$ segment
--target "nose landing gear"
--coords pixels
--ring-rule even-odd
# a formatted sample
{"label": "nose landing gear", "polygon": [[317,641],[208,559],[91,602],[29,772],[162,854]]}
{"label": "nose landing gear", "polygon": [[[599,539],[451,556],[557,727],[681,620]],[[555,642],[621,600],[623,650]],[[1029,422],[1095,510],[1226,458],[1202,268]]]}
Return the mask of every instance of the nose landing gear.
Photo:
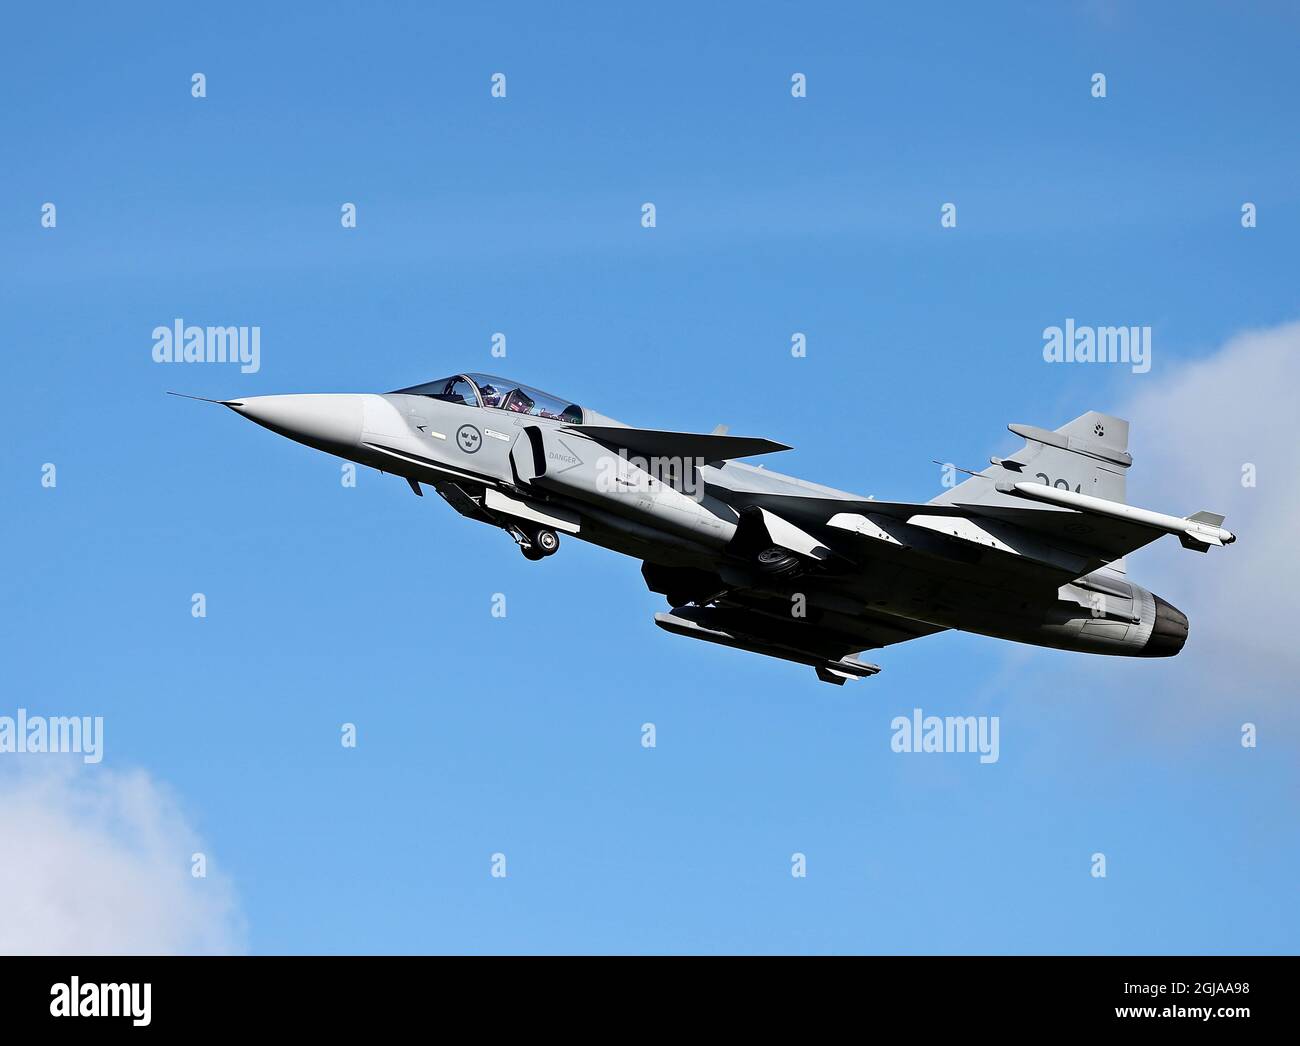
{"label": "nose landing gear", "polygon": [[555,553],[559,547],[559,538],[555,531],[545,527],[541,527],[530,533],[525,533],[521,530],[512,531],[513,535],[518,543],[525,558],[534,561],[543,559]]}

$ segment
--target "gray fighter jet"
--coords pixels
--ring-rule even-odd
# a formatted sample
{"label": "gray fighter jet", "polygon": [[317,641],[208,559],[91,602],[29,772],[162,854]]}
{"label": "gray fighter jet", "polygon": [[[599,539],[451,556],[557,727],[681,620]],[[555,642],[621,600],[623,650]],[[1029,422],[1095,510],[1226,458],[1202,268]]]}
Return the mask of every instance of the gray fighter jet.
{"label": "gray fighter jet", "polygon": [[504,529],[531,561],[551,556],[565,534],[641,559],[646,584],[672,607],[654,620],[671,633],[810,665],[822,681],[839,684],[880,671],[854,654],[951,629],[1073,651],[1161,658],[1179,653],[1188,637],[1188,619],[1176,607],[1127,579],[1123,556],[1169,533],[1196,552],[1235,541],[1219,514],[1204,511],[1182,518],[1125,504],[1128,422],[1092,411],[1055,430],[1012,424],[1025,446],[923,504],[878,501],[800,480],[740,460],[790,448],[763,438],[636,428],[509,379],[466,372],[386,394],[288,395],[217,401],[251,421],[300,443],[404,478],[418,496],[426,483],[463,516]]}

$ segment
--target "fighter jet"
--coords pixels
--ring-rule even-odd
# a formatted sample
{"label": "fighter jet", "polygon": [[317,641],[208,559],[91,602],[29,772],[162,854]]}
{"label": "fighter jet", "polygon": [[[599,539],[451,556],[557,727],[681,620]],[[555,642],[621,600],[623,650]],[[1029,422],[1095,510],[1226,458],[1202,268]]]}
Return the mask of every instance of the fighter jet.
{"label": "fighter jet", "polygon": [[1124,556],[1168,533],[1199,553],[1235,541],[1219,513],[1202,511],[1183,517],[1126,505],[1128,422],[1093,410],[1054,430],[1016,423],[1008,427],[1025,442],[1012,456],[997,459],[924,504],[875,500],[787,476],[743,460],[791,448],[764,438],[637,428],[517,382],[482,373],[463,373],[387,393],[279,395],[216,401],[267,429],[310,447],[401,477],[418,496],[427,484],[461,515],[503,529],[531,561],[555,555],[564,534],[641,560],[645,583],[670,604],[654,621],[671,633],[811,666],[819,679],[837,685],[881,671],[856,654],[952,629],[1074,652],[1164,658],[1179,653],[1189,634],[1185,614],[1127,578]]}

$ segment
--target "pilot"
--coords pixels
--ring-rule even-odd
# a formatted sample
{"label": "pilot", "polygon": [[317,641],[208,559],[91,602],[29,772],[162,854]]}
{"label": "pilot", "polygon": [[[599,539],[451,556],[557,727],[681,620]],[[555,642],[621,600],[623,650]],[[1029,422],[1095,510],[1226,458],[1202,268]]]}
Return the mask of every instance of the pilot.
{"label": "pilot", "polygon": [[488,407],[498,407],[501,395],[500,391],[493,384],[487,383],[479,386],[480,391],[484,405]]}

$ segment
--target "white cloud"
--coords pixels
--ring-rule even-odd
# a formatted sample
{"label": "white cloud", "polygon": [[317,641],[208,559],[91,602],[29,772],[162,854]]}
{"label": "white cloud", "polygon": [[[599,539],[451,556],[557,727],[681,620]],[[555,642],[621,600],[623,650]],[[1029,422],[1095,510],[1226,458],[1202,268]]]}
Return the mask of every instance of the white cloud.
{"label": "white cloud", "polygon": [[[1187,612],[1192,624],[1186,653],[1193,650],[1211,656],[1199,659],[1234,677],[1283,682],[1300,672],[1300,646],[1294,637],[1300,621],[1300,473],[1297,398],[1300,394],[1300,326],[1300,322],[1236,335],[1212,356],[1165,375],[1153,374],[1123,413],[1131,419],[1134,462],[1128,490],[1130,502],[1184,516],[1202,508],[1227,514],[1226,526],[1239,536],[1236,544],[1201,556],[1168,539],[1131,558],[1132,577]],[[1242,486],[1243,466],[1254,465],[1257,486]]]}
{"label": "white cloud", "polygon": [[[1149,661],[1076,655],[1067,686],[1107,712],[1094,718],[1109,745],[1122,749],[1124,736],[1146,745],[1161,738],[1179,748],[1201,740],[1239,746],[1241,723],[1256,722],[1268,744],[1300,749],[1300,704],[1295,701],[1295,680],[1300,672],[1300,646],[1294,636],[1300,621],[1300,559],[1296,546],[1300,513],[1300,466],[1296,459],[1296,397],[1300,390],[1300,322],[1240,334],[1200,361],[1171,366],[1158,359],[1150,374],[1132,377],[1136,392],[1113,411],[1131,421],[1130,449],[1135,460],[1126,484],[1129,503],[1181,516],[1205,509],[1226,514],[1225,526],[1237,535],[1237,543],[1202,554],[1184,549],[1173,537],[1164,537],[1127,557],[1128,579],[1166,598],[1190,618],[1189,640],[1177,657]],[[1255,466],[1257,486],[1242,486],[1243,465]]]}
{"label": "white cloud", "polygon": [[0,896],[6,899],[6,911],[0,922],[0,954],[228,953],[245,950],[244,924],[229,880],[217,871],[209,851],[207,879],[191,877],[191,854],[206,851],[170,792],[144,771],[119,772],[80,763],[79,757],[6,756],[0,768]]}

